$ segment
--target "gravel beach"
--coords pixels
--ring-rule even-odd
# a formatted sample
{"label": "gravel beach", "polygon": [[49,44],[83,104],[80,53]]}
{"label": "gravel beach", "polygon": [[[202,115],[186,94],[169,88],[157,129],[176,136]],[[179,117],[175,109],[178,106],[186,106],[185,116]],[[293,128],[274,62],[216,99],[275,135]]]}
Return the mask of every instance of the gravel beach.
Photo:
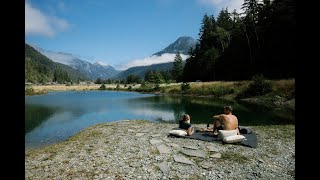
{"label": "gravel beach", "polygon": [[[223,144],[219,142],[206,142],[198,140],[167,137],[169,130],[178,126],[177,124],[163,123],[157,123],[141,120],[126,120],[122,121],[94,125],[81,131],[68,139],[68,140],[36,149],[28,149],[25,153],[25,179],[71,179],[295,179],[295,125],[250,126],[257,135],[258,141],[258,148],[251,148],[243,146],[230,144]],[[206,128],[206,124],[193,124],[193,126]]]}

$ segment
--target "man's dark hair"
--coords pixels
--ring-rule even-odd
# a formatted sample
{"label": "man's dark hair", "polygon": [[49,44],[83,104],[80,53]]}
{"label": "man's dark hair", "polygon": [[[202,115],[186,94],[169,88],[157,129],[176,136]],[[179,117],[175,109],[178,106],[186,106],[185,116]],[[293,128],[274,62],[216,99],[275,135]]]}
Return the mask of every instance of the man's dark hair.
{"label": "man's dark hair", "polygon": [[229,111],[232,112],[233,110],[234,109],[230,106],[225,106],[224,109]]}

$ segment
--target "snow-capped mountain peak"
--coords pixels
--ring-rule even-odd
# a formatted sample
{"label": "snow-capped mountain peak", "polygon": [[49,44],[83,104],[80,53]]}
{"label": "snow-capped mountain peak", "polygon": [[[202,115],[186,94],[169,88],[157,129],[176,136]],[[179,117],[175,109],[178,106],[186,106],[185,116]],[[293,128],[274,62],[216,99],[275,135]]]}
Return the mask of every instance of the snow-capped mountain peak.
{"label": "snow-capped mountain peak", "polygon": [[38,51],[42,54],[55,62],[56,62],[67,65],[77,70],[88,77],[89,78],[95,80],[93,79],[101,78],[105,79],[110,78],[118,74],[118,71],[116,70],[111,66],[101,61],[99,61],[93,64],[87,61],[77,58],[77,56],[70,53],[60,52],[49,51],[42,49],[39,47],[35,46],[37,51]]}
{"label": "snow-capped mountain peak", "polygon": [[96,61],[98,62],[94,63],[94,65],[98,65],[106,67],[111,66],[107,64],[100,61]]}

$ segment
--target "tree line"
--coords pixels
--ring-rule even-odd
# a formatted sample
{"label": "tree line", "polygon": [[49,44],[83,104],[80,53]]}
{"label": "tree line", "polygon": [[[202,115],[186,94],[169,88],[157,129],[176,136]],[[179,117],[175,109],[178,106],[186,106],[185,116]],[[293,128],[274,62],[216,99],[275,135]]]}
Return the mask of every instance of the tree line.
{"label": "tree line", "polygon": [[294,0],[265,0],[261,1],[253,0],[245,0],[242,6],[243,13],[239,13],[235,10],[230,14],[227,9],[222,9],[216,19],[213,15],[205,14],[202,20],[198,41],[194,49],[190,49],[189,53],[190,57],[186,59],[186,63],[183,69],[183,81],[193,81],[200,80],[204,81],[227,80],[242,80],[249,79],[256,74],[261,74],[270,79],[292,78],[295,77],[295,68],[296,22],[295,16],[296,5]]}

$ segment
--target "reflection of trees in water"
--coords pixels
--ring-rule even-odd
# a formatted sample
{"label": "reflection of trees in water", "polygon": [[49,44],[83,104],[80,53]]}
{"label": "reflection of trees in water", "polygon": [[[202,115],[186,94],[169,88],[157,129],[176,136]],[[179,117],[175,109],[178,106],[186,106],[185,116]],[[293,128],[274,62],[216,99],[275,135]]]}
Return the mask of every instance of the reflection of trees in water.
{"label": "reflection of trees in water", "polygon": [[57,111],[57,109],[55,108],[39,105],[25,105],[25,134],[31,131],[36,127],[40,125],[41,123],[45,121]]}
{"label": "reflection of trees in water", "polygon": [[148,104],[148,108],[166,111],[173,111],[174,113],[175,120],[177,123],[182,114],[186,113],[190,115],[192,123],[213,123],[212,116],[216,114],[223,114],[223,106],[229,105],[233,106],[234,110],[234,114],[238,117],[240,125],[260,125],[283,124],[290,124],[294,123],[294,113],[286,111],[283,109],[276,109],[269,107],[242,102],[238,102],[233,100],[227,100],[210,98],[182,96],[154,96],[150,97],[139,98],[131,100],[132,103],[143,103]]}

